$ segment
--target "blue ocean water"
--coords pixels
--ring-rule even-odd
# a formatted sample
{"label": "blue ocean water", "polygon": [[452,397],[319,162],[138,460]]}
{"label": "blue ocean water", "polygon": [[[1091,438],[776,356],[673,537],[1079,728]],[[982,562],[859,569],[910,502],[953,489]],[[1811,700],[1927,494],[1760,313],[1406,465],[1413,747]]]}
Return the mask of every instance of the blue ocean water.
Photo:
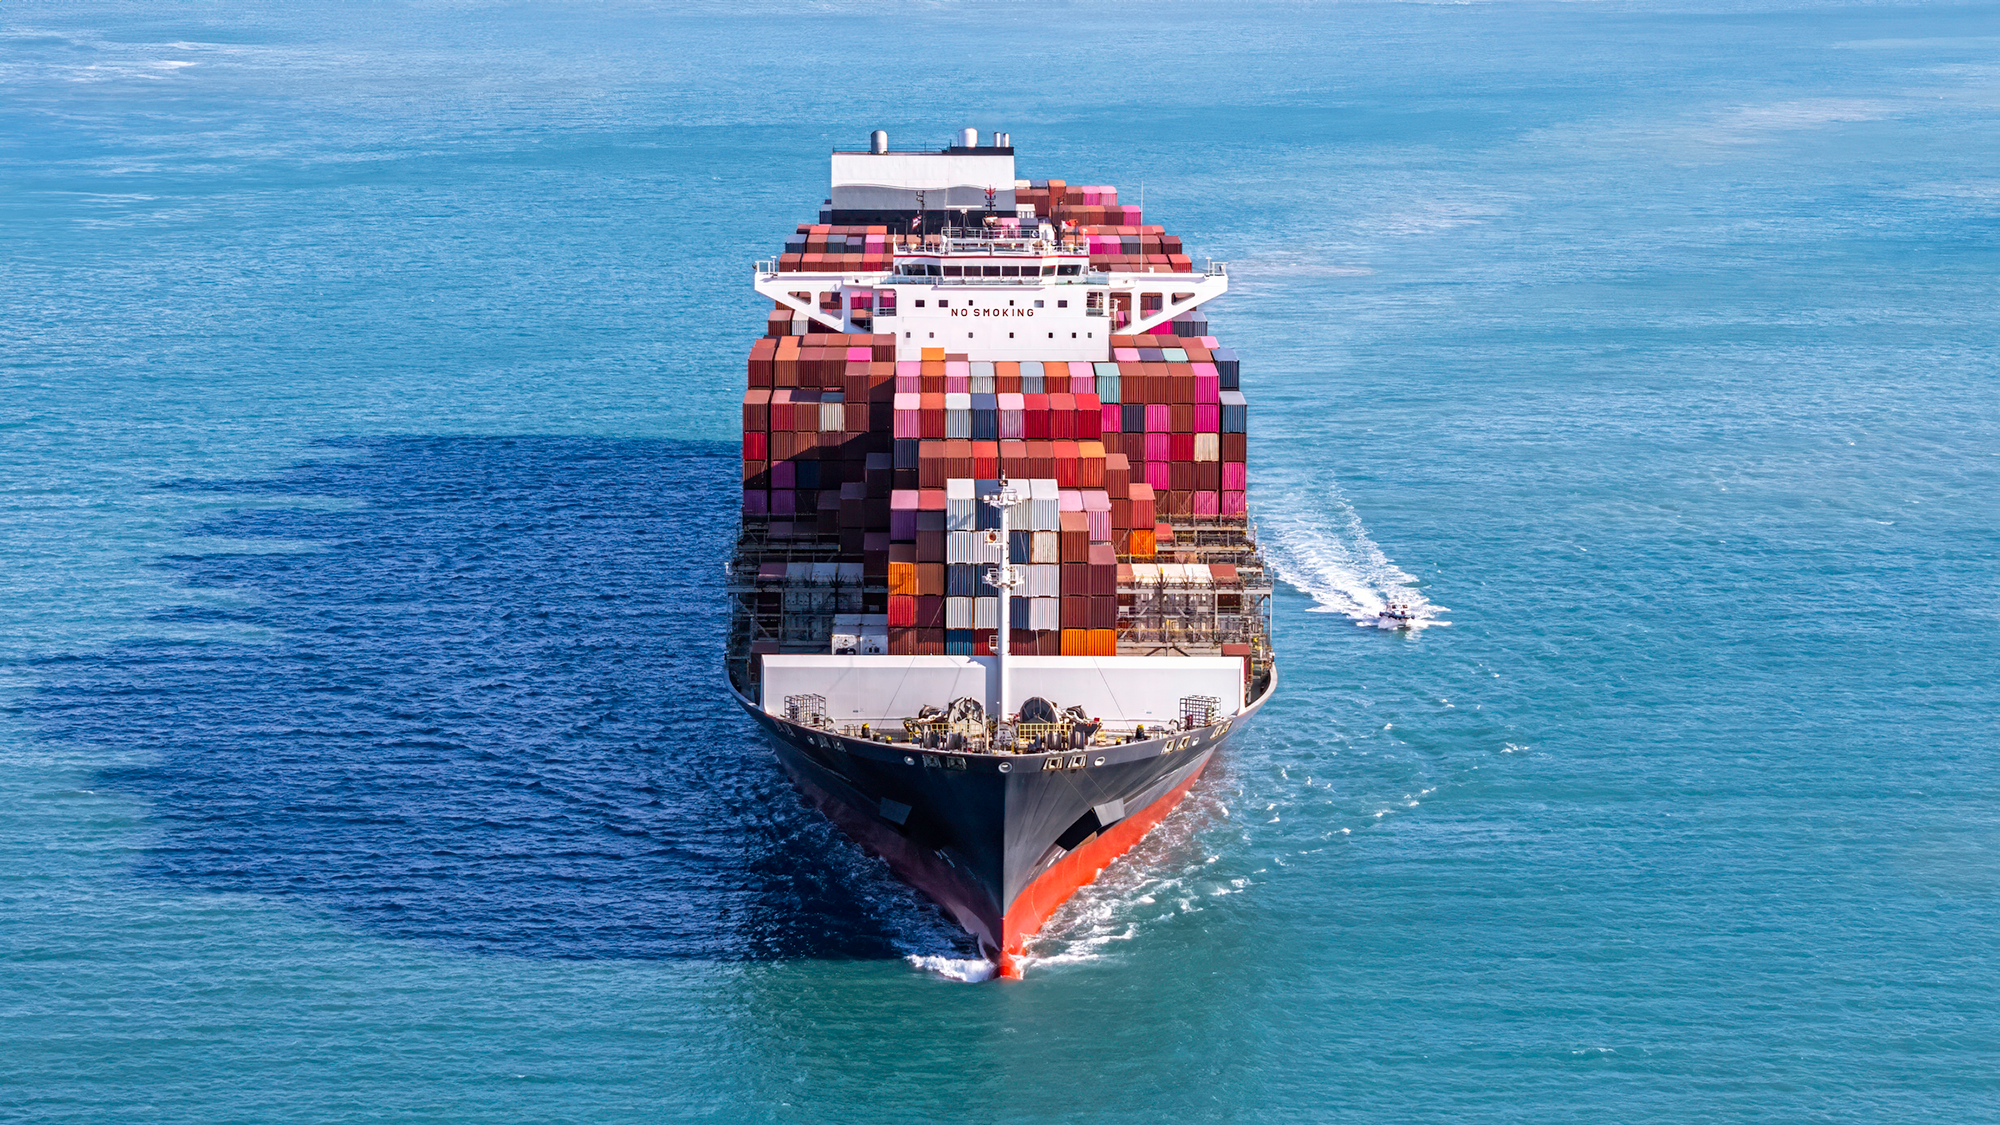
{"label": "blue ocean water", "polygon": [[[463,4],[185,6],[26,3],[0,12],[0,1115],[29,1121],[762,1120],[1974,1121],[2000,1119],[2000,579],[2000,10],[1991,5],[1637,4],[538,6]],[[964,941],[799,803],[721,691],[718,663],[741,354],[763,320],[746,275],[824,195],[825,153],[878,127],[911,144],[968,124],[1013,132],[1023,174],[1112,184],[1233,274],[1211,323],[1247,357],[1254,512],[1276,565],[1283,694],[1178,815],[1053,921],[1021,983],[969,984]],[[1451,623],[1405,639],[1353,624],[1392,596],[1421,597]]]}

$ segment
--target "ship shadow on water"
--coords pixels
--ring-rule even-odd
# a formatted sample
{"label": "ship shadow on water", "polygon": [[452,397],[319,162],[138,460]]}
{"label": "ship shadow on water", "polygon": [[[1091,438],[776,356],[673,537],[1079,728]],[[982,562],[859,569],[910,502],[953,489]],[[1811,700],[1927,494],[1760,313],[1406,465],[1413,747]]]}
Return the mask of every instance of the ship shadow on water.
{"label": "ship shadow on water", "polygon": [[292,898],[380,934],[512,955],[569,958],[888,958],[954,941],[951,928],[799,801],[761,740],[727,697],[719,669],[727,620],[722,566],[733,544],[738,465],[733,445],[652,440],[430,437],[329,443],[328,455],[267,480],[168,485],[191,493],[245,498],[245,504],[189,529],[191,552],[162,560],[189,590],[188,605],[161,613],[163,631],[207,639],[148,642],[48,663],[31,707],[45,733],[137,764],[106,771],[102,783],[145,799],[154,831],[135,875],[189,888]]}

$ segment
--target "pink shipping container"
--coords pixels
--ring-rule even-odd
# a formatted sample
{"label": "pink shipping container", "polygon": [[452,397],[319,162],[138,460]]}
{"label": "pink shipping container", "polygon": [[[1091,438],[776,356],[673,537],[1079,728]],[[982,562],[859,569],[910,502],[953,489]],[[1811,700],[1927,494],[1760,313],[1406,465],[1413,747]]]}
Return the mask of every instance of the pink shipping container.
{"label": "pink shipping container", "polygon": [[1220,404],[1220,376],[1209,376],[1198,374],[1195,376],[1196,392],[1195,400],[1197,404]]}
{"label": "pink shipping container", "polygon": [[1224,491],[1232,491],[1241,492],[1247,490],[1247,477],[1246,466],[1244,462],[1222,462],[1222,486]]}
{"label": "pink shipping container", "polygon": [[1163,463],[1171,460],[1171,434],[1150,432],[1145,437],[1145,460],[1149,463]]}
{"label": "pink shipping container", "polygon": [[1169,491],[1171,480],[1170,463],[1164,460],[1148,460],[1144,473],[1146,482],[1156,493]]}
{"label": "pink shipping container", "polygon": [[1243,491],[1224,490],[1221,494],[1220,515],[1226,517],[1247,515],[1247,494]]}
{"label": "pink shipping container", "polygon": [[[1149,435],[1167,433],[1171,431],[1171,404],[1151,403],[1146,405],[1146,429]],[[1149,436],[1148,460],[1161,459],[1153,457],[1150,451],[1152,447]]]}
{"label": "pink shipping container", "polygon": [[1220,408],[1219,404],[1199,403],[1194,407],[1195,419],[1195,429],[1197,433],[1220,433]]}
{"label": "pink shipping container", "polygon": [[1100,414],[1099,437],[1109,433],[1118,433],[1122,424],[1121,408],[1119,404],[1114,403],[1100,406]]}
{"label": "pink shipping container", "polygon": [[[971,379],[969,375],[955,375],[947,374],[945,381],[946,394],[969,394],[971,387]],[[954,366],[964,367],[968,364],[960,363]]]}
{"label": "pink shipping container", "polygon": [[969,380],[970,374],[970,362],[962,360],[946,361],[945,372],[947,379],[955,378],[964,378]]}
{"label": "pink shipping container", "polygon": [[905,375],[900,373],[896,375],[895,387],[896,393],[919,393],[921,389],[921,378],[920,374]]}
{"label": "pink shipping container", "polygon": [[1129,362],[1134,363],[1140,362],[1140,357],[1137,348],[1119,347],[1112,349],[1114,362],[1123,363]]}
{"label": "pink shipping container", "polygon": [[914,393],[897,393],[893,401],[893,437],[899,439],[920,439],[922,435],[921,412],[921,396]]}
{"label": "pink shipping container", "polygon": [[1212,491],[1198,491],[1193,494],[1193,515],[1197,517],[1213,517],[1220,514],[1219,493]]}
{"label": "pink shipping container", "polygon": [[872,359],[872,349],[865,346],[854,346],[846,349],[846,358],[849,363],[869,363]]}

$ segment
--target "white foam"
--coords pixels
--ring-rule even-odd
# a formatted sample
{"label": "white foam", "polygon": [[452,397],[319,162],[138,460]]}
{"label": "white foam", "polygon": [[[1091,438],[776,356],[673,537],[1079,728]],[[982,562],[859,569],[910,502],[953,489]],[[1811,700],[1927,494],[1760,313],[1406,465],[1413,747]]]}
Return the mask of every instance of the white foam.
{"label": "white foam", "polygon": [[909,954],[904,958],[913,968],[950,980],[967,983],[976,983],[993,979],[998,969],[994,963],[983,958],[956,958],[938,955]]}
{"label": "white foam", "polygon": [[1416,580],[1393,562],[1370,537],[1354,509],[1330,486],[1313,498],[1279,501],[1262,519],[1269,560],[1278,577],[1314,600],[1316,612],[1341,613],[1363,626],[1397,627],[1383,620],[1381,614],[1392,602],[1408,606],[1417,617],[1406,626],[1413,632],[1429,626],[1449,624],[1436,617],[1447,610],[1429,603],[1418,590]]}

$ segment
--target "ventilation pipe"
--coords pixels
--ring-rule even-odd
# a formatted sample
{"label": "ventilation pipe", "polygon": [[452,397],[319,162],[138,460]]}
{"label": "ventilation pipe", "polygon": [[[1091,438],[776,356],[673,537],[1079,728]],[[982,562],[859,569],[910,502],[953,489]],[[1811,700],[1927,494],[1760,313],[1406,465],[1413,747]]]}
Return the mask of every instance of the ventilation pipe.
{"label": "ventilation pipe", "polygon": [[971,127],[967,127],[962,131],[961,142],[961,147],[970,148],[978,147],[978,129]]}
{"label": "ventilation pipe", "polygon": [[886,154],[888,150],[888,135],[885,130],[878,129],[871,133],[870,144],[870,151],[874,154]]}

